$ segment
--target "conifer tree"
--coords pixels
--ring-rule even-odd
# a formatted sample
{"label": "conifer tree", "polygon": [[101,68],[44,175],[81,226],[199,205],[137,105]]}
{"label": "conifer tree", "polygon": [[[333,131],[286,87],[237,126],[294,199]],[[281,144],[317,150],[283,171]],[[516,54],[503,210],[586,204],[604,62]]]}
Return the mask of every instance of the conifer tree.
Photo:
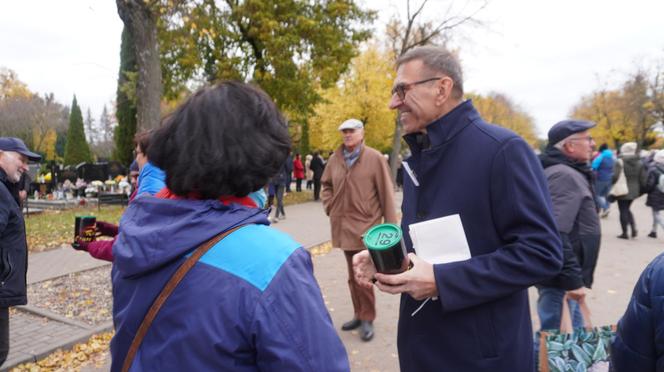
{"label": "conifer tree", "polygon": [[86,140],[81,110],[77,103],[76,96],[74,96],[72,104],[65,147],[64,162],[67,165],[76,165],[83,162],[92,162],[92,157],[88,144]]}
{"label": "conifer tree", "polygon": [[137,126],[137,113],[135,97],[135,80],[137,67],[133,43],[133,39],[128,29],[125,27],[122,32],[121,53],[120,68],[118,77],[116,118],[117,116],[117,125],[114,138],[115,142],[115,146],[113,158],[128,167],[133,160],[132,152],[133,148],[133,138],[136,132]]}

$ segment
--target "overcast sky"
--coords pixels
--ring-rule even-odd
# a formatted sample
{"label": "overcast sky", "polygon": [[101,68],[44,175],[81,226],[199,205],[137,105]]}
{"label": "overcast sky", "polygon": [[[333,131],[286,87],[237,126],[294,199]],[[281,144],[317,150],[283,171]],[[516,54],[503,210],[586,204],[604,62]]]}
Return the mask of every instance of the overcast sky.
{"label": "overcast sky", "polygon": [[[465,29],[457,44],[461,52],[466,90],[481,93],[495,91],[507,94],[535,119],[540,135],[545,136],[549,127],[567,116],[571,108],[581,97],[606,84],[612,87],[626,79],[638,66],[650,67],[658,60],[664,61],[664,25],[661,21],[664,5],[663,0],[529,0],[494,0],[478,15],[488,27],[476,29]],[[0,65],[14,70],[33,92],[53,92],[59,102],[70,104],[74,92],[85,111],[90,107],[96,119],[105,103],[109,105],[115,96],[122,25],[113,0],[70,0],[64,1],[22,0],[3,2],[0,14]],[[364,0],[368,6],[379,10],[380,17],[375,26],[377,32],[382,32],[384,24],[391,14],[400,11],[404,14],[405,0]],[[433,21],[445,11],[447,1],[431,0],[424,12]]]}

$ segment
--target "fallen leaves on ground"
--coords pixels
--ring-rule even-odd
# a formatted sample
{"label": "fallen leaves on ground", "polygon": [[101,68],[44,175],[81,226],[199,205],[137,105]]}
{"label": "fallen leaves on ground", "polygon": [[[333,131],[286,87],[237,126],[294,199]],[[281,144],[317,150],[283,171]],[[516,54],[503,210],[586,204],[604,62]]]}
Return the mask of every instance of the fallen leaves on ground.
{"label": "fallen leaves on ground", "polygon": [[93,269],[69,274],[61,277],[32,284],[28,286],[28,295],[31,305],[46,309],[71,319],[79,320],[91,325],[98,325],[112,320],[112,293],[110,271],[112,266],[108,265]]}
{"label": "fallen leaves on ground", "polygon": [[102,364],[109,349],[110,341],[114,332],[105,332],[91,337],[88,341],[74,345],[72,349],[68,350],[57,350],[46,357],[34,363],[29,363],[21,364],[13,369],[12,372],[49,372],[80,371],[81,367],[90,363],[95,363],[100,368]]}
{"label": "fallen leaves on ground", "polygon": [[332,245],[331,240],[327,242],[323,243],[310,248],[309,251],[310,252],[312,256],[318,256],[323,255],[329,253],[332,249]]}

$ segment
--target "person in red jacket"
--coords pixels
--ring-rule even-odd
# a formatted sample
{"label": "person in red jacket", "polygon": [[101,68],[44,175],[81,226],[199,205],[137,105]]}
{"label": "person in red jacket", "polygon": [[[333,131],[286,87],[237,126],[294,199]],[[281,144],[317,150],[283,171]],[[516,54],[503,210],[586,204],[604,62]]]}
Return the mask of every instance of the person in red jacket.
{"label": "person in red jacket", "polygon": [[295,158],[293,161],[293,170],[294,176],[296,180],[296,191],[301,193],[302,189],[302,180],[304,179],[305,175],[303,163],[302,163],[300,154],[296,152]]}

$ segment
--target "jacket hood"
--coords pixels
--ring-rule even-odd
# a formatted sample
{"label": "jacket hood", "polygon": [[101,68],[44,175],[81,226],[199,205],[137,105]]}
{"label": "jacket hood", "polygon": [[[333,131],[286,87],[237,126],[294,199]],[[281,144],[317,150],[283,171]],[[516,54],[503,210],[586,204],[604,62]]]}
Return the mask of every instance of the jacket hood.
{"label": "jacket hood", "polygon": [[620,156],[620,158],[626,164],[635,165],[635,164],[640,162],[640,158],[638,156],[634,155],[624,155]]}
{"label": "jacket hood", "polygon": [[225,205],[217,200],[163,199],[144,194],[135,199],[126,210],[120,221],[118,237],[113,246],[114,263],[115,269],[119,271],[122,277],[132,277],[144,275],[152,270],[170,263],[189,253],[201,244],[222,232],[242,224],[269,224],[267,217],[268,211],[256,208],[251,208],[236,204]]}

